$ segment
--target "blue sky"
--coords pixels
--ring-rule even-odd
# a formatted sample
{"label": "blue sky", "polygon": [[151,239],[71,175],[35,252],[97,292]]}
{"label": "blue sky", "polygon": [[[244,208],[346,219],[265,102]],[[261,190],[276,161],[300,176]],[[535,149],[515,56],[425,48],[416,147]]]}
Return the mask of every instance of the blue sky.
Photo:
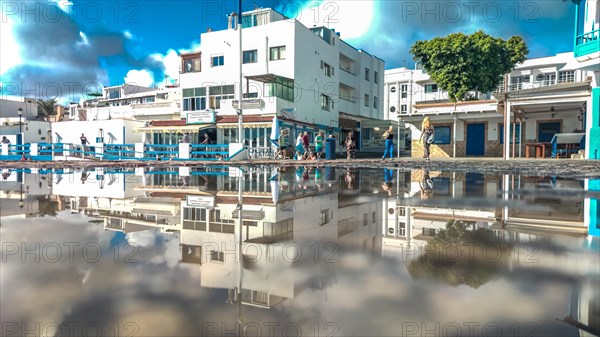
{"label": "blue sky", "polygon": [[[76,101],[82,93],[94,91],[104,85],[115,85],[130,81],[145,85],[163,83],[176,77],[179,61],[178,52],[195,50],[201,45],[200,34],[209,27],[215,30],[226,29],[226,15],[237,9],[237,1],[175,0],[146,0],[142,1],[112,0],[93,1],[89,0],[38,0],[34,1],[0,0],[0,77],[2,95],[25,95],[46,98],[58,95]],[[522,35],[529,47],[529,57],[541,57],[572,50],[574,7],[571,1],[555,0],[527,1],[451,1],[447,0],[401,1],[394,0],[372,1],[345,0],[341,1],[244,1],[244,11],[259,7],[271,7],[299,20],[307,26],[324,25],[336,29],[347,42],[385,60],[387,69],[405,66],[414,67],[414,62],[409,54],[410,47],[415,41],[460,32],[470,33],[481,29],[494,36],[505,38],[515,35]]]}

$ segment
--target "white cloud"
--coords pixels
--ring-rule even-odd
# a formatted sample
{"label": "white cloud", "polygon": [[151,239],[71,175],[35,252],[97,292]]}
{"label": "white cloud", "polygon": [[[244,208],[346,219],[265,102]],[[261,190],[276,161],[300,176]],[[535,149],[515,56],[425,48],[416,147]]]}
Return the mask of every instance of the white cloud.
{"label": "white cloud", "polygon": [[85,45],[89,45],[89,41],[86,34],[80,31],[80,33],[79,33],[82,40],[82,43]]}
{"label": "white cloud", "polygon": [[196,41],[193,41],[189,48],[183,48],[178,50],[170,49],[164,54],[158,53],[152,54],[150,58],[163,63],[165,71],[164,72],[165,76],[169,78],[169,83],[172,83],[179,78],[180,64],[180,54],[184,53],[197,52],[200,48],[200,43]]}
{"label": "white cloud", "polygon": [[[299,14],[296,18],[308,28],[315,26],[323,26],[335,29],[340,32],[342,38],[346,40],[359,38],[368,33],[373,21],[375,10],[375,1],[336,1],[338,2],[324,1],[326,2],[311,3],[301,10]],[[354,18],[349,21],[348,18]],[[361,18],[357,21],[355,18]]]}
{"label": "white cloud", "polygon": [[130,70],[127,74],[124,79],[124,83],[135,84],[141,86],[151,86],[154,82],[154,75],[149,71],[145,69],[140,70]]}
{"label": "white cloud", "polygon": [[172,49],[171,49],[164,55],[158,53],[151,55],[151,57],[164,64],[165,69],[164,74],[169,77],[170,82],[179,78],[179,74],[180,60],[179,53]]}
{"label": "white cloud", "polygon": [[9,69],[22,63],[22,60],[20,56],[20,48],[14,36],[13,31],[14,21],[7,15],[0,14],[5,19],[0,21],[0,75],[6,73]]}

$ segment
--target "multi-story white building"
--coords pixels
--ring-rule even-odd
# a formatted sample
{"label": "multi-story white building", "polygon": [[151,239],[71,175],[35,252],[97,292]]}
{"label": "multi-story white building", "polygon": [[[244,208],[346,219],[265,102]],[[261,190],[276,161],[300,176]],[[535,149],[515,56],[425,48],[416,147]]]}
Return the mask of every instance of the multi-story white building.
{"label": "multi-story white building", "polygon": [[555,133],[583,133],[586,105],[590,95],[589,91],[590,81],[588,71],[578,69],[573,53],[563,53],[553,56],[526,60],[505,76],[505,83],[500,86],[496,93],[472,93],[472,99],[454,104],[448,101],[447,94],[439,90],[437,86],[423,70],[395,69],[386,71],[384,108],[388,119],[398,119],[405,122],[411,133],[412,147],[412,156],[422,156],[423,149],[420,141],[422,120],[428,115],[435,127],[436,140],[432,147],[432,155],[446,157],[459,156],[502,156],[503,152],[504,137],[503,130],[505,107],[510,104],[512,130],[517,130],[510,148],[513,156],[525,156],[526,143],[550,143]]}
{"label": "multi-story white building", "polygon": [[[243,95],[242,104],[245,138],[251,146],[268,146],[271,123],[274,116],[279,116],[285,126],[299,132],[305,130],[312,134],[319,130],[337,134],[343,130],[368,133],[375,128],[388,126],[389,122],[380,122],[383,118],[382,108],[384,61],[361,50],[357,50],[342,40],[334,30],[323,27],[306,27],[296,20],[288,18],[272,9],[259,9],[243,13],[242,22],[242,51]],[[237,94],[240,60],[238,29],[231,15],[228,30],[211,31],[201,34],[202,44],[199,51],[181,55],[182,119],[201,110],[211,109],[215,111],[219,143],[237,142]],[[369,138],[362,145],[374,143]],[[341,141],[345,133],[340,133],[337,138]]]}

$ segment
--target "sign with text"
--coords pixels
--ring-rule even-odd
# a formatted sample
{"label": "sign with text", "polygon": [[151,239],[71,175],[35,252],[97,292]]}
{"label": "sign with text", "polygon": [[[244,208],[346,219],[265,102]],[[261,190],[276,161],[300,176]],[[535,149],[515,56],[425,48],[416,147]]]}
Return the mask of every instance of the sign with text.
{"label": "sign with text", "polygon": [[215,123],[215,116],[214,111],[196,111],[192,112],[188,112],[186,116],[186,124],[206,124]]}
{"label": "sign with text", "polygon": [[294,119],[295,114],[296,110],[295,108],[285,108],[280,110],[283,117],[289,119]]}
{"label": "sign with text", "polygon": [[[261,108],[263,107],[263,100],[258,98],[250,98],[246,99],[242,99],[242,109]],[[233,100],[232,103],[233,108],[238,109],[239,109],[239,100]]]}
{"label": "sign with text", "polygon": [[186,202],[187,206],[198,207],[204,207],[209,208],[214,207],[215,203],[215,197],[213,196],[189,196],[189,194],[186,198]]}

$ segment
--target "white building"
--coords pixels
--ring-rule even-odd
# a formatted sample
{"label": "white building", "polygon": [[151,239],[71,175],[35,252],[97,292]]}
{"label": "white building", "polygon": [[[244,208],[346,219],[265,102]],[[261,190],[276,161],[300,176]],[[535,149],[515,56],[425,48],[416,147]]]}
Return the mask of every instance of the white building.
{"label": "white building", "polygon": [[[380,126],[377,121],[383,119],[382,108],[384,61],[361,50],[356,49],[344,42],[334,30],[323,27],[307,28],[298,21],[290,19],[271,9],[258,9],[243,13],[242,47],[243,99],[242,104],[245,132],[244,138],[254,146],[265,146],[269,144],[268,140],[273,116],[280,116],[284,121],[284,125],[297,131],[308,130],[313,137],[315,131],[337,132],[350,130],[361,132]],[[211,31],[201,34],[202,44],[199,51],[181,55],[182,119],[198,110],[215,109],[219,143],[237,142],[237,94],[240,60],[238,31],[234,19],[230,17],[229,30]],[[390,122],[384,122],[381,127],[387,126]]]}
{"label": "white building", "polygon": [[[22,98],[18,100],[0,99],[0,138],[6,136],[9,141],[14,145],[20,143],[20,132],[23,138],[22,143],[29,143],[46,142],[50,128],[50,123],[37,119],[37,104],[34,98]],[[19,117],[18,109],[21,109],[22,115]]]}
{"label": "white building", "polygon": [[590,96],[589,90],[590,82],[588,71],[577,69],[577,63],[572,53],[563,53],[553,56],[526,60],[505,76],[505,84],[500,86],[497,93],[472,93],[472,100],[454,104],[448,101],[447,94],[439,90],[437,86],[423,70],[411,70],[404,68],[387,70],[385,78],[385,98],[384,107],[386,118],[404,121],[411,132],[412,156],[421,157],[423,151],[420,139],[421,124],[425,116],[429,116],[435,127],[436,140],[432,148],[432,155],[444,157],[479,156],[502,157],[503,151],[504,137],[503,133],[505,100],[510,102],[511,120],[515,131],[515,145],[510,145],[512,156],[525,156],[525,143],[549,143],[555,133],[584,132],[583,121],[585,119],[584,112]]}

